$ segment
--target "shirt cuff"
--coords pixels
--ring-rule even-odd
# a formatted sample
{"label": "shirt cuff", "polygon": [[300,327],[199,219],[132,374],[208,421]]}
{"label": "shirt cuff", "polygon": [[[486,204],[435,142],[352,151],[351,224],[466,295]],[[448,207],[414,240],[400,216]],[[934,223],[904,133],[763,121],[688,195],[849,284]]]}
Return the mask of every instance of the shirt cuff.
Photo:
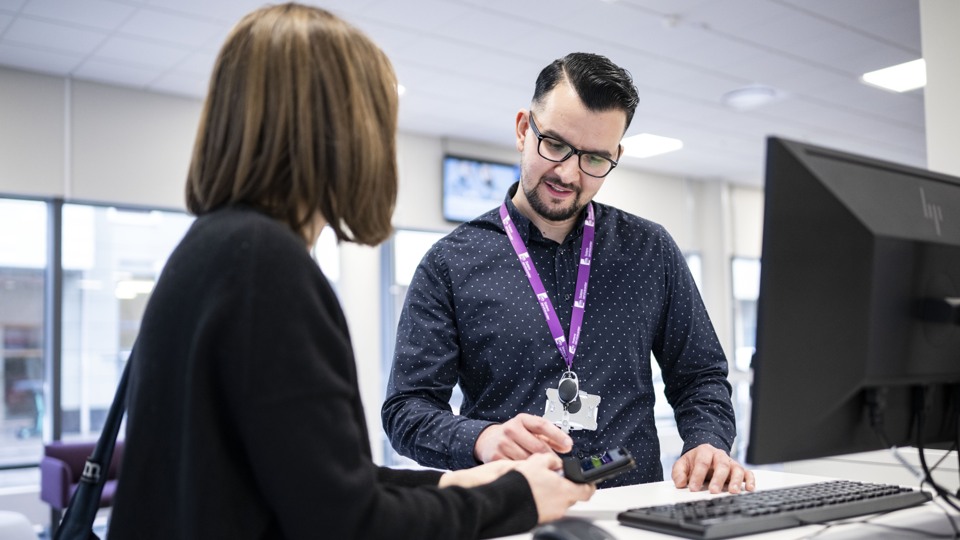
{"label": "shirt cuff", "polygon": [[474,450],[478,436],[485,429],[495,423],[483,420],[468,419],[460,421],[456,429],[452,446],[450,469],[463,469],[473,467],[481,463],[474,457]]}
{"label": "shirt cuff", "polygon": [[694,436],[690,437],[684,441],[684,443],[681,454],[683,454],[703,444],[708,444],[729,454],[731,450],[731,446],[718,435],[708,432],[699,432]]}

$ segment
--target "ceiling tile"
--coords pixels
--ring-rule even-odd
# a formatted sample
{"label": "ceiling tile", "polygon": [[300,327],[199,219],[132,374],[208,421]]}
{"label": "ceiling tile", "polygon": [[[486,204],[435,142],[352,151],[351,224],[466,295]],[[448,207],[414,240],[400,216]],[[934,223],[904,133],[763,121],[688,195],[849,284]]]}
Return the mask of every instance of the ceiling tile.
{"label": "ceiling tile", "polygon": [[15,12],[19,11],[26,2],[26,0],[0,0],[0,10]]}
{"label": "ceiling tile", "polygon": [[[376,2],[376,9],[358,9],[354,6],[341,8],[338,12],[343,14],[353,24],[362,27],[364,22],[371,21],[395,27],[433,35],[438,35],[451,25],[455,25],[460,21],[469,21],[480,15],[476,8],[445,0],[419,0],[415,2],[401,2],[391,0]],[[482,25],[478,23],[472,31],[485,29],[495,32],[496,28]],[[458,38],[470,40],[470,36],[458,36]]]}
{"label": "ceiling tile", "polygon": [[178,15],[202,18],[211,22],[218,21],[233,25],[243,16],[249,12],[264,5],[261,0],[148,0],[144,2],[139,0],[135,3],[149,5],[150,9]]}
{"label": "ceiling tile", "polygon": [[676,54],[675,59],[681,62],[690,69],[693,75],[695,68],[700,73],[708,73],[712,76],[727,79],[731,85],[735,86],[744,83],[755,82],[754,80],[741,78],[736,71],[737,66],[743,64],[745,58],[756,53],[756,48],[740,42],[719,35],[702,46]]}
{"label": "ceiling tile", "polygon": [[32,0],[24,6],[22,13],[58,22],[110,31],[114,30],[136,11],[135,7],[105,0],[89,0],[66,2],[59,0]]}
{"label": "ceiling tile", "polygon": [[56,23],[51,23],[21,16],[15,19],[8,27],[2,36],[4,41],[22,45],[28,45],[49,50],[78,54],[88,54],[107,38],[105,32],[89,30]]}
{"label": "ceiling tile", "polygon": [[171,14],[145,8],[137,11],[119,30],[122,34],[144,38],[150,38],[158,41],[188,46],[199,46],[207,44],[213,36],[226,35],[229,25],[223,22],[212,22],[206,19]]}
{"label": "ceiling tile", "polygon": [[[512,126],[517,110],[528,105],[537,73],[549,62],[576,50],[604,54],[632,72],[642,100],[628,135],[645,131],[682,138],[687,146],[682,151],[623,166],[703,178],[727,178],[739,183],[761,182],[765,136],[775,133],[849,149],[874,149],[905,163],[925,161],[923,91],[898,96],[864,86],[857,80],[863,67],[917,57],[920,51],[919,0],[618,0],[533,0],[530,9],[517,9],[516,0],[309,0],[347,18],[386,50],[408,92],[400,101],[400,129],[405,132],[469,140],[512,148]],[[47,73],[70,73],[125,85],[200,98],[223,40],[240,17],[262,3],[257,0],[0,0],[0,64]],[[785,92],[785,99],[755,110],[734,112],[718,103],[723,91],[751,83],[767,83]],[[77,67],[91,49],[96,56]],[[96,6],[83,12],[76,6]]]}
{"label": "ceiling tile", "polygon": [[529,28],[527,24],[497,13],[492,13],[480,10],[474,10],[461,16],[451,19],[445,24],[436,28],[435,33],[438,37],[459,42],[467,42],[486,49],[513,52],[512,42],[518,37],[526,35]]}
{"label": "ceiling tile", "polygon": [[717,0],[614,0],[617,4],[633,5],[666,14],[676,13],[681,14],[699,9],[706,4],[714,3]]}
{"label": "ceiling tile", "polygon": [[468,65],[481,53],[481,49],[471,43],[452,42],[439,39],[432,36],[423,36],[397,52],[395,59],[405,60],[412,64],[419,65],[446,72],[453,71],[461,71],[463,65]]}
{"label": "ceiling tile", "polygon": [[790,57],[802,57],[797,51],[802,49],[808,43],[822,39],[836,34],[835,29],[830,26],[819,21],[802,18],[789,18],[785,20],[768,20],[749,27],[740,29],[736,37],[743,43],[756,48],[778,53]]}
{"label": "ceiling tile", "polygon": [[96,59],[91,59],[86,61],[74,71],[74,76],[79,79],[90,80],[140,88],[147,86],[150,82],[159,77],[161,73],[161,69],[152,69],[138,66],[124,65]]}
{"label": "ceiling tile", "polygon": [[175,66],[177,70],[196,75],[201,75],[205,78],[211,74],[216,60],[216,54],[208,53],[192,53]]}
{"label": "ceiling tile", "polygon": [[197,99],[203,99],[206,95],[208,89],[209,79],[209,73],[205,75],[201,75],[193,72],[187,72],[179,70],[167,72],[150,84],[148,88],[153,91],[180,95]]}
{"label": "ceiling tile", "polygon": [[799,12],[805,12],[831,21],[838,27],[863,35],[868,35],[879,41],[895,44],[910,52],[920,55],[920,29],[919,10],[916,1],[892,0],[845,0],[841,2],[834,0],[781,0]]}
{"label": "ceiling tile", "polygon": [[354,25],[370,37],[391,59],[396,52],[413,43],[423,35],[423,32],[414,29],[398,28],[394,25],[390,25],[370,20],[363,20]]}
{"label": "ceiling tile", "polygon": [[189,56],[190,52],[181,47],[161,44],[125,37],[116,36],[110,38],[96,51],[95,58],[122,62],[129,65],[139,65],[150,68],[168,69],[175,66]]}
{"label": "ceiling tile", "polygon": [[64,76],[68,75],[83,59],[83,55],[59,52],[21,46],[0,41],[0,64],[27,70]]}
{"label": "ceiling tile", "polygon": [[705,25],[713,31],[736,36],[745,28],[755,27],[767,21],[775,21],[789,15],[789,8],[771,2],[752,0],[725,0],[721,2],[714,1],[705,3],[693,12],[687,14],[686,19]]}

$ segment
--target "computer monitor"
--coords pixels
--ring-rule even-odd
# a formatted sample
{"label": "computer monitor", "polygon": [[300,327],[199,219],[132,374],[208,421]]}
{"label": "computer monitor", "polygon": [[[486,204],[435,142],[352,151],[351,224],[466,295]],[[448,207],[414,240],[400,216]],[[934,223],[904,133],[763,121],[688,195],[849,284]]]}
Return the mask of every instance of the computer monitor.
{"label": "computer monitor", "polygon": [[446,220],[454,222],[468,221],[498,206],[502,203],[508,189],[520,176],[519,165],[445,154],[443,161],[442,214]]}
{"label": "computer monitor", "polygon": [[[767,141],[764,219],[756,349],[753,361],[752,406],[746,461],[753,464],[775,463],[880,449],[886,446],[948,446],[957,439],[960,369],[960,178],[773,137]],[[923,429],[916,435],[916,410],[924,411]]]}

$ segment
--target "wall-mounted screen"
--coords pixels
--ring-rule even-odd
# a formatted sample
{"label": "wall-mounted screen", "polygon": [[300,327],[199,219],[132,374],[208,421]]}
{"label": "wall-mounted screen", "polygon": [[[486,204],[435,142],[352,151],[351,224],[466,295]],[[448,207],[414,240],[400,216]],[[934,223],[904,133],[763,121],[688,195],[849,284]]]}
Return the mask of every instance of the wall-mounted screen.
{"label": "wall-mounted screen", "polygon": [[503,200],[510,185],[519,179],[519,165],[515,165],[463,157],[447,155],[443,160],[443,175],[442,206],[443,217],[448,220],[458,222],[468,221],[500,205]]}

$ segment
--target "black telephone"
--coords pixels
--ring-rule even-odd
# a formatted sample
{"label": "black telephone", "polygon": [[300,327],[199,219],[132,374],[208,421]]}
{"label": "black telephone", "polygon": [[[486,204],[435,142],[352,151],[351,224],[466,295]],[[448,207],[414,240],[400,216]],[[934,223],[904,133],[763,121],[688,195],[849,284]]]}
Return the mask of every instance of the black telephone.
{"label": "black telephone", "polygon": [[600,455],[594,455],[581,459],[571,456],[563,458],[564,476],[571,481],[578,483],[596,483],[611,478],[636,467],[636,463],[629,451],[621,447],[608,450]]}

